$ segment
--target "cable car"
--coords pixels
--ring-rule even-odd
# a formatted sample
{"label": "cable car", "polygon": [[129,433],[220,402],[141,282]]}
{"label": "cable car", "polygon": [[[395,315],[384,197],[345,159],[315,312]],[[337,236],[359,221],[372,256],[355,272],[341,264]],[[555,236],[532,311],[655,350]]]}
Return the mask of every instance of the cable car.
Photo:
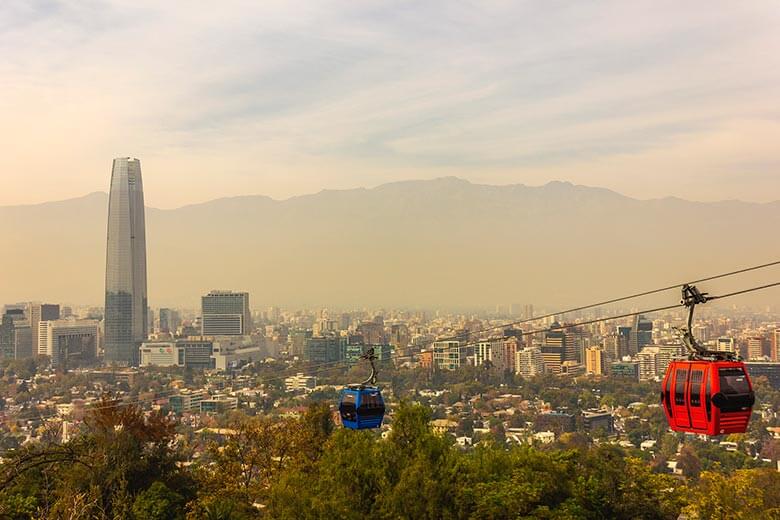
{"label": "cable car", "polygon": [[380,391],[376,384],[377,371],[374,362],[375,358],[373,348],[370,348],[361,358],[368,360],[371,364],[372,372],[367,380],[359,384],[350,384],[342,390],[339,406],[339,412],[343,426],[350,429],[366,429],[377,428],[381,426],[385,411],[385,405]]}
{"label": "cable car", "polygon": [[691,332],[694,305],[707,302],[707,293],[700,293],[694,286],[684,285],[682,304],[689,308],[688,327],[682,330],[682,339],[690,354],[689,360],[674,360],[669,364],[662,383],[661,400],[667,421],[672,430],[680,432],[698,433],[712,436],[733,433],[744,433],[747,429],[755,399],[750,379],[744,365],[734,353],[706,350],[698,344]]}
{"label": "cable car", "polygon": [[735,433],[744,433],[747,429],[755,399],[751,383],[743,363],[738,361],[682,360],[671,362],[663,380],[662,402],[665,415],[672,430],[680,432],[702,433],[710,436],[715,435]]}

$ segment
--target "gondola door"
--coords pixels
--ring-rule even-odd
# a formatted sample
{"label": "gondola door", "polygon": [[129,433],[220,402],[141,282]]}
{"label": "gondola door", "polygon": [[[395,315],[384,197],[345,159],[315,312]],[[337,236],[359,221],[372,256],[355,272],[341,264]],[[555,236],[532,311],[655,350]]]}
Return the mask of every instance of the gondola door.
{"label": "gondola door", "polygon": [[688,379],[690,364],[685,362],[675,363],[674,383],[672,401],[673,415],[676,426],[680,428],[690,428],[691,424],[687,406],[688,388]]}
{"label": "gondola door", "polygon": [[709,368],[708,363],[695,363],[691,365],[689,377],[689,405],[691,425],[693,429],[702,431],[707,430],[708,426],[707,415],[706,383],[708,375],[707,372]]}

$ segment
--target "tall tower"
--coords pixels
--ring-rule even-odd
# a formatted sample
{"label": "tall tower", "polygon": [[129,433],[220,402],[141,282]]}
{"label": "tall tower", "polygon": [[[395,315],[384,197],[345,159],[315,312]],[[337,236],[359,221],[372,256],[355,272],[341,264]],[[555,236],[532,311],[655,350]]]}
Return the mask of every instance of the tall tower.
{"label": "tall tower", "polygon": [[138,159],[118,158],[113,161],[109,203],[107,235],[106,286],[105,317],[105,362],[125,366],[138,365],[140,343],[148,337],[147,320],[148,312],[144,202],[140,163]]}

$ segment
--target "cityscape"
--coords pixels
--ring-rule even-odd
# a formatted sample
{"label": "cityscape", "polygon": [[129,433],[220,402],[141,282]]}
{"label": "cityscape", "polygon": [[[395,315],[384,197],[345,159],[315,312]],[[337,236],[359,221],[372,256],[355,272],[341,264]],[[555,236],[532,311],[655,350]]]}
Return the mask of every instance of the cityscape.
{"label": "cityscape", "polygon": [[2,448],[6,454],[52,436],[60,443],[74,442],[94,411],[107,407],[107,395],[115,407],[132,406],[144,413],[159,413],[176,425],[176,438],[189,439],[185,463],[196,464],[208,456],[210,446],[234,435],[235,414],[276,418],[302,418],[308,406],[321,403],[335,426],[342,420],[334,406],[342,389],[367,375],[366,354],[371,349],[389,413],[378,434],[385,439],[393,430],[395,411],[411,401],[428,409],[431,432],[465,451],[487,444],[544,447],[579,442],[613,445],[636,452],[663,473],[691,477],[714,462],[704,460],[704,449],[715,449],[735,467],[780,467],[780,419],[776,410],[780,396],[780,318],[777,311],[711,310],[693,322],[691,333],[708,350],[738,355],[761,390],[749,433],[712,440],[700,434],[683,441],[668,432],[655,389],[672,361],[687,356],[681,337],[686,315],[684,306],[659,312],[599,304],[552,312],[529,303],[500,304],[481,313],[461,314],[438,310],[366,309],[361,310],[252,308],[250,294],[237,288],[209,290],[202,295],[200,309],[152,308],[148,298],[143,184],[139,159],[113,159],[107,220],[105,307],[77,307],[56,303],[24,302],[4,304],[0,336],[3,363]]}
{"label": "cityscape", "polygon": [[216,5],[120,0],[87,2],[10,0],[0,4],[0,131],[6,149],[0,160],[0,520],[318,520],[371,518],[393,520],[780,520],[780,178],[777,169],[780,10],[770,2],[423,2],[249,2],[230,0]]}

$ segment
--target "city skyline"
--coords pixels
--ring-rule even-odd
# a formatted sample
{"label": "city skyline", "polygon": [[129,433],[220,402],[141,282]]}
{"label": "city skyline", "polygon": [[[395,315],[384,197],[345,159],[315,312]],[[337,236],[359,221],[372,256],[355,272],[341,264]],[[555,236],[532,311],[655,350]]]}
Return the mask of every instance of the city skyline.
{"label": "city skyline", "polygon": [[672,0],[512,2],[503,0],[227,1],[218,4],[124,0],[7,0],[0,3],[0,137],[8,150],[0,161],[0,518],[168,519],[215,518],[765,518],[780,510],[780,212],[780,52],[780,8],[771,0]]}
{"label": "city skyline", "polygon": [[[780,188],[775,144],[780,136],[776,98],[780,82],[778,10],[768,2],[624,2],[532,4],[431,2],[415,8],[394,2],[306,4],[285,2],[235,3],[216,13],[155,2],[114,2],[103,4],[10,1],[0,6],[0,19],[8,29],[0,39],[0,52],[13,58],[0,63],[4,86],[0,134],[13,153],[0,157],[4,183],[0,206],[63,199],[101,189],[105,158],[129,152],[144,159],[150,206],[168,208],[223,196],[254,193],[280,198],[316,191],[378,185],[398,180],[456,175],[479,183],[540,185],[555,179],[606,187],[639,199],[670,195],[704,201],[731,198],[760,202],[775,199]],[[30,178],[38,179],[35,190],[29,189]]]}

